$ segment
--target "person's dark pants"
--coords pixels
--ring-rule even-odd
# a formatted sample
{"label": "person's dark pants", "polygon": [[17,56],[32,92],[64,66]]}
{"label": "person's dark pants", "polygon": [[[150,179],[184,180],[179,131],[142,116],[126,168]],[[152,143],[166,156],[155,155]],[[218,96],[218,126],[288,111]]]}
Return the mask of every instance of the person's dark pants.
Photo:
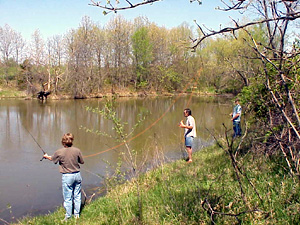
{"label": "person's dark pants", "polygon": [[241,136],[241,131],[240,122],[238,122],[234,121],[233,123],[233,127],[234,133],[233,137]]}

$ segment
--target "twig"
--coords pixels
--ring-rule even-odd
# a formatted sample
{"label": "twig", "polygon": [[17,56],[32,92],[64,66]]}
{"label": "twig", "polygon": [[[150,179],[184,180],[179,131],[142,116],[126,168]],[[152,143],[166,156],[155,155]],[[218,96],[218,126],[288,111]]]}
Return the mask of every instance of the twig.
{"label": "twig", "polygon": [[11,224],[9,223],[5,220],[1,218],[0,217],[0,221],[1,221],[5,224],[9,224],[7,225]]}

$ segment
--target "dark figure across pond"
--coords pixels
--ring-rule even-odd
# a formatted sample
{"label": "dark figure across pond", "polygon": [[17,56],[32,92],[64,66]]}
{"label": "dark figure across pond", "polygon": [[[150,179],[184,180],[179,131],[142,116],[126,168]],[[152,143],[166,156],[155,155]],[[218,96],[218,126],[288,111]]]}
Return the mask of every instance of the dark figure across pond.
{"label": "dark figure across pond", "polygon": [[44,99],[47,100],[47,96],[51,94],[51,91],[41,91],[37,93],[37,95],[38,93],[37,98],[43,101]]}

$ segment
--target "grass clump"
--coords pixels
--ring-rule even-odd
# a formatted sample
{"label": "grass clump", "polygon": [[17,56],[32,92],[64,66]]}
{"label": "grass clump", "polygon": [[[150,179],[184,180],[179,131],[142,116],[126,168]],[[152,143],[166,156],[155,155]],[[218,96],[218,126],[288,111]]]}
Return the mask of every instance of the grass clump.
{"label": "grass clump", "polygon": [[[232,167],[231,162],[227,154],[217,146],[213,146],[195,153],[193,163],[189,164],[182,160],[163,165],[136,178],[110,189],[106,196],[98,198],[83,209],[79,220],[71,219],[68,224],[176,224],[296,224],[300,221],[300,194],[299,183],[292,178],[280,163],[267,157],[248,154],[239,161],[239,165],[247,174],[248,180],[241,176],[239,183]],[[55,213],[44,216],[23,219],[19,224],[59,224],[64,215],[64,210],[60,207]],[[245,191],[242,199],[241,189]],[[137,191],[136,181],[140,184]],[[249,184],[250,179],[253,186]]]}

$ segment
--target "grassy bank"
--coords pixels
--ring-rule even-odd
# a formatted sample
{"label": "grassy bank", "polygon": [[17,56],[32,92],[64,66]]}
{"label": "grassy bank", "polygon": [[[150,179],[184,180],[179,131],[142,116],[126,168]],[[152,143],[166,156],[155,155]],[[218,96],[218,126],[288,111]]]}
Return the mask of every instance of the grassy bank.
{"label": "grassy bank", "polygon": [[14,88],[5,87],[4,89],[4,87],[0,87],[0,98],[23,98],[28,96],[26,95],[25,91],[19,91]]}
{"label": "grassy bank", "polygon": [[[197,90],[188,90],[184,93],[178,92],[171,92],[161,91],[157,92],[152,90],[134,90],[127,88],[116,88],[113,95],[111,91],[111,88],[107,87],[105,88],[103,87],[101,92],[97,93],[91,93],[87,95],[81,96],[74,96],[73,94],[64,92],[60,92],[56,94],[52,92],[48,97],[48,99],[59,100],[69,99],[90,98],[99,98],[115,96],[120,97],[144,97],[171,96],[181,94],[188,94],[193,93],[194,95],[207,96],[213,96],[217,95],[213,90],[207,89],[201,91]],[[10,84],[10,86],[4,85],[0,83],[0,98],[24,98],[29,99],[33,98],[33,99],[37,98],[38,91],[34,94],[29,94],[24,90],[19,90],[15,84]],[[37,88],[37,90],[41,90]],[[223,95],[226,96],[228,95]]]}
{"label": "grassy bank", "polygon": [[[288,175],[281,162],[275,161],[268,158],[248,155],[241,160],[239,165],[247,175],[251,183],[243,175],[239,174],[240,185],[235,174],[228,156],[222,149],[214,146],[195,153],[193,163],[189,164],[182,160],[160,166],[160,167],[141,176],[136,180],[129,181],[122,185],[112,188],[105,197],[100,198],[85,206],[79,220],[71,219],[67,224],[199,224],[211,224],[211,219],[217,224],[297,224],[300,220],[300,205],[299,200],[300,194],[299,185]],[[64,215],[64,210],[60,208],[55,212],[51,214],[23,220],[18,224],[59,224]],[[243,191],[244,198],[241,197]]]}

